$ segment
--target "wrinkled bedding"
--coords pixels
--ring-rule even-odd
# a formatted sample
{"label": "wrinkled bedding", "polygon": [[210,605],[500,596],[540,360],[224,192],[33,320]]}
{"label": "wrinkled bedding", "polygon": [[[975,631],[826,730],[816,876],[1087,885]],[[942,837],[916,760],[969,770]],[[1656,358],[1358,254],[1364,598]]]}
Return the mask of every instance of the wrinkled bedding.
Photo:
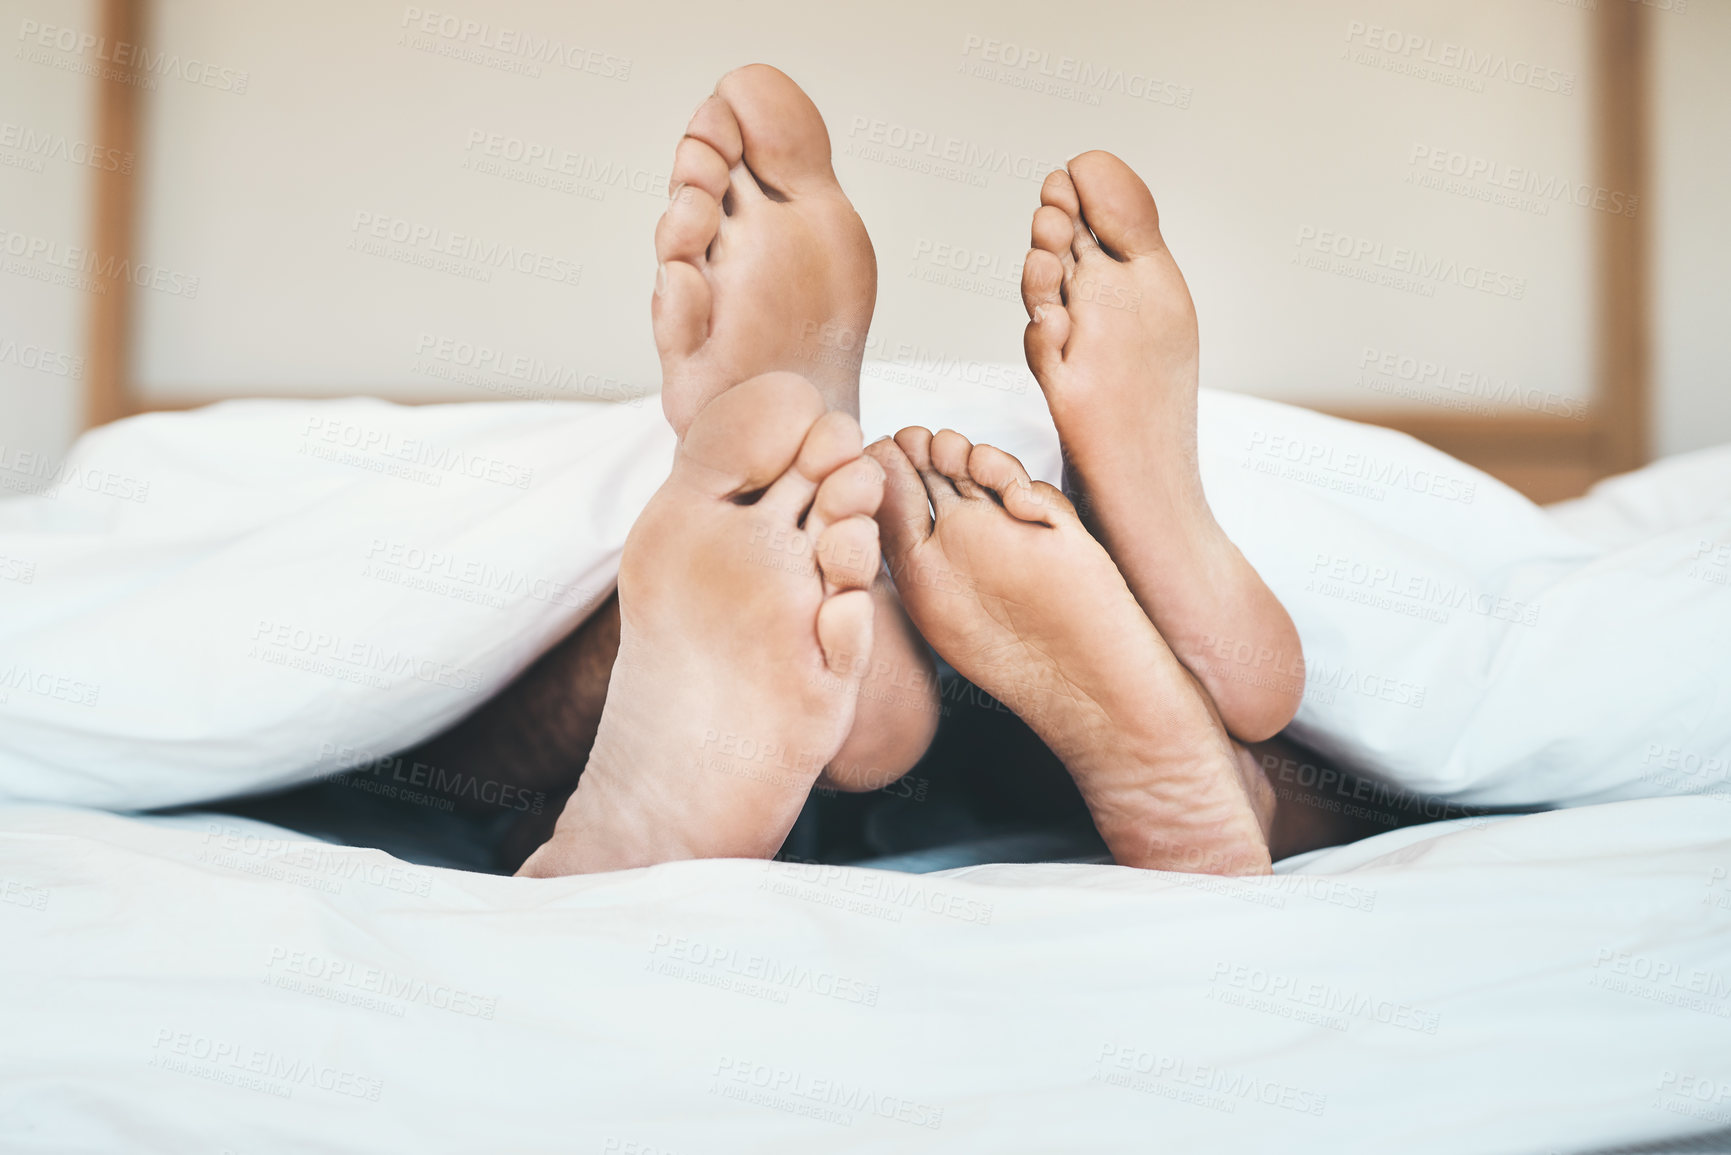
{"label": "wrinkled bedding", "polygon": [[[1731,678],[1731,453],[1715,451],[1653,466],[1551,511],[1411,439],[1273,403],[1203,391],[1200,463],[1218,518],[1293,613],[1308,659],[1296,737],[1388,789],[1445,806],[1562,807],[1546,814],[1440,822],[1285,861],[1274,879],[1230,880],[1093,865],[986,866],[926,874],[738,861],[690,862],[587,878],[523,881],[428,867],[216,813],[144,818],[102,812],[189,804],[320,779],[433,734],[498,690],[609,593],[626,530],[665,472],[672,444],[654,406],[243,402],[123,422],[88,435],[47,493],[0,503],[0,1151],[684,1151],[1581,1151],[1731,1127]],[[1018,371],[916,375],[881,365],[869,371],[862,418],[870,436],[916,421],[1004,445],[1051,481],[1062,467],[1038,394]],[[1217,657],[1244,677],[1285,676],[1222,635]]]}
{"label": "wrinkled bedding", "polygon": [[1731,1126],[1731,805],[1679,797],[1406,829],[1288,863],[1280,877],[1241,881],[1083,865],[991,866],[927,875],[740,861],[690,862],[588,878],[520,880],[425,868],[217,815],[149,822],[65,808],[0,809],[0,1017],[0,1150],[27,1151],[1066,1151],[1568,1152]]}
{"label": "wrinkled bedding", "polygon": [[[229,402],[190,414],[149,414],[84,436],[55,486],[42,496],[0,501],[0,556],[30,580],[0,580],[0,799],[124,809],[178,805],[316,780],[438,733],[509,681],[609,594],[626,531],[666,471],[673,442],[656,404],[534,403],[404,407],[354,398],[335,402]],[[1335,761],[1417,794],[1491,806],[1562,804],[1724,790],[1731,743],[1731,679],[1718,638],[1731,637],[1731,453],[1697,455],[1622,478],[1564,515],[1546,512],[1488,476],[1402,435],[1255,398],[1203,391],[1199,453],[1207,497],[1224,527],[1291,611],[1304,645],[1306,668],[1279,670],[1223,628],[1212,658],[1231,678],[1303,680],[1304,701],[1292,733]],[[1036,475],[1057,479],[1061,459],[1043,400],[1023,369],[920,375],[884,363],[868,367],[861,414],[869,436],[914,423],[956,427],[1021,455]]]}

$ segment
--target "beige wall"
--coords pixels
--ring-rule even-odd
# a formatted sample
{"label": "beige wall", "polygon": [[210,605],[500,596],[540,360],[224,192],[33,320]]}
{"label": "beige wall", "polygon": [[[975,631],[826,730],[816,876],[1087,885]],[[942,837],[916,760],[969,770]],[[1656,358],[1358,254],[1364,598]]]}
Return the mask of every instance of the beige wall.
{"label": "beige wall", "polygon": [[95,7],[91,0],[59,2],[0,0],[0,35],[5,37],[0,66],[0,497],[49,484],[56,460],[77,433],[84,368],[86,292],[62,283],[71,277],[55,263],[68,258],[68,248],[84,244],[90,202],[88,162],[104,163],[107,157],[92,152],[92,81],[76,72],[46,67],[17,58],[20,21],[57,19],[88,27]]}
{"label": "beige wall", "polygon": [[1658,452],[1677,452],[1731,441],[1731,0],[1690,0],[1681,13],[1669,8],[1656,13],[1655,170],[1654,432]]}
{"label": "beige wall", "polygon": [[[882,269],[875,351],[914,362],[1016,359],[1022,319],[1013,295],[1030,215],[1045,168],[1086,147],[1112,147],[1148,175],[1202,313],[1205,382],[1308,403],[1474,407],[1511,385],[1536,406],[1567,407],[1587,393],[1593,208],[1532,194],[1498,200],[1485,178],[1448,183],[1447,167],[1494,165],[1494,177],[1593,196],[1586,3],[1213,0],[1072,7],[1057,21],[1049,4],[889,2],[862,9],[754,0],[749,21],[707,6],[651,7],[516,0],[487,4],[310,2],[260,7],[201,0],[157,0],[153,42],[212,68],[206,84],[166,75],[148,95],[140,255],[162,287],[138,292],[137,376],[147,394],[278,392],[304,387],[508,397],[522,381],[440,359],[437,352],[482,345],[600,393],[656,383],[646,306],[654,271],[648,247],[673,140],[718,73],[750,58],[774,61],[806,85],[830,119],[840,174],[873,231]],[[1731,438],[1724,385],[1725,162],[1701,142],[1726,137],[1731,108],[1716,70],[1731,44],[1726,4],[1692,0],[1686,12],[1657,11],[1662,195],[1648,206],[1659,229],[1660,448]],[[0,82],[0,118],[88,133],[85,84],[60,66],[10,59]],[[86,209],[76,172],[0,171],[6,228],[77,240]],[[69,427],[66,382],[0,362],[0,431],[57,445]],[[0,317],[76,347],[80,292],[0,275]],[[396,244],[369,235],[375,221],[486,251],[508,247],[542,275],[468,261],[429,271],[432,243]],[[461,37],[465,18],[564,43],[577,67],[525,62]],[[89,11],[35,0],[0,0],[8,37],[27,19],[90,28]],[[1395,285],[1365,282],[1401,249],[1444,273]],[[1425,51],[1498,59],[1503,75],[1481,79],[1422,64]],[[545,151],[555,171],[487,156],[490,139]],[[422,31],[416,10],[455,18],[456,36]],[[1103,89],[1041,74],[1106,76]],[[1489,269],[1492,293],[1470,287]]]}

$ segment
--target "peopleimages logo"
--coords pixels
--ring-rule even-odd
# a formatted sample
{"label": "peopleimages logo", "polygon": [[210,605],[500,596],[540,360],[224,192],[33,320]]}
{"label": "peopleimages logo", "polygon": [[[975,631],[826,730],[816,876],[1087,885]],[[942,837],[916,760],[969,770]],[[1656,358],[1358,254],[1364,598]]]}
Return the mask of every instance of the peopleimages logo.
{"label": "peopleimages logo", "polygon": [[17,39],[27,47],[56,50],[73,56],[84,57],[156,78],[174,77],[204,87],[240,94],[247,92],[250,76],[246,71],[222,67],[166,50],[156,50],[123,41],[110,42],[105,36],[26,19],[21,21]]}
{"label": "peopleimages logo", "polygon": [[[100,170],[130,174],[134,164],[134,153],[100,145],[83,140],[6,121],[0,123],[0,148],[14,151],[37,162],[47,159],[57,160],[76,166],[86,166]],[[39,163],[34,171],[41,171]]]}
{"label": "peopleimages logo", "polygon": [[[1358,363],[1361,372],[1359,383],[1380,392],[1395,392],[1429,400],[1432,393],[1454,394],[1466,399],[1510,406],[1578,421],[1586,420],[1589,402],[1554,391],[1521,386],[1507,379],[1469,368],[1452,368],[1444,359],[1425,357],[1367,345],[1362,347]],[[1397,390],[1396,383],[1414,386],[1412,391]],[[1490,415],[1496,410],[1481,405],[1481,415]]]}
{"label": "peopleimages logo", "polygon": [[[1548,212],[1548,204],[1562,202],[1615,215],[1634,216],[1639,206],[1639,196],[1523,166],[1510,165],[1494,159],[1437,146],[1414,144],[1409,151],[1408,163],[1414,173],[1451,177],[1462,183],[1463,189],[1477,189],[1478,199],[1492,199],[1493,194],[1518,194],[1506,201],[1513,207],[1522,207],[1526,198]],[[1434,187],[1455,192],[1452,184],[1435,183]]]}
{"label": "peopleimages logo", "polygon": [[51,375],[76,379],[83,378],[85,359],[80,355],[56,351],[34,343],[22,343],[10,337],[0,336],[0,364],[10,364]]}
{"label": "peopleimages logo", "polygon": [[1446,73],[1459,80],[1472,82],[1476,91],[1483,91],[1483,81],[1494,80],[1563,95],[1573,95],[1578,82],[1574,73],[1493,52],[1359,20],[1348,21],[1346,39],[1350,51],[1353,46],[1372,54],[1356,62],[1387,67],[1392,71],[1407,72],[1429,79],[1421,70],[1426,68]]}
{"label": "peopleimages logo", "polygon": [[957,137],[941,131],[857,114],[849,122],[847,154],[881,161],[888,155],[899,154],[925,161],[956,166],[960,170],[978,175],[998,175],[1040,183],[1051,172],[1064,166],[1062,159],[1050,159]]}
{"label": "peopleimages logo", "polygon": [[1295,242],[1300,254],[1311,252],[1341,260],[1366,271],[1390,274],[1420,284],[1448,283],[1463,288],[1513,300],[1524,300],[1527,278],[1490,268],[1480,264],[1429,254],[1415,248],[1397,245],[1389,246],[1378,240],[1331,229],[1301,225]]}
{"label": "peopleimages logo", "polygon": [[263,1091],[284,1098],[292,1097],[295,1088],[305,1086],[342,1096],[377,1102],[382,1094],[383,1080],[264,1048],[165,1027],[157,1031],[149,1066],[210,1081]]}
{"label": "peopleimages logo", "polygon": [[715,1062],[713,1092],[786,1111],[851,1127],[854,1116],[894,1121],[935,1131],[942,1127],[943,1108],[832,1077],[821,1077],[741,1056],[722,1056]]}
{"label": "peopleimages logo", "polygon": [[629,80],[633,63],[630,59],[524,30],[407,5],[400,26],[409,31],[469,48],[488,50],[532,64],[554,64],[571,71],[622,82]]}
{"label": "peopleimages logo", "polygon": [[125,282],[137,287],[192,299],[198,296],[200,278],[160,266],[134,262],[130,259],[100,254],[94,250],[66,244],[43,236],[13,231],[0,224],[0,255],[28,263],[14,267],[9,263],[6,271],[31,275],[40,272],[36,279],[47,279],[51,273],[59,273],[74,279],[76,287],[101,294],[107,291],[102,279]]}
{"label": "peopleimages logo", "polygon": [[993,38],[969,34],[964,40],[961,54],[966,60],[996,67],[973,74],[1014,87],[1020,87],[1072,99],[1090,105],[1099,105],[1101,93],[1110,93],[1142,101],[1188,110],[1194,94],[1191,88],[1136,69],[1128,69]]}
{"label": "peopleimages logo", "polygon": [[[374,683],[382,688],[406,682],[410,678],[436,685],[472,693],[478,692],[484,681],[483,672],[470,667],[450,664],[341,634],[292,624],[259,619],[251,637],[252,649],[262,658],[272,651],[335,663],[378,676]],[[296,664],[283,661],[271,664]]]}
{"label": "peopleimages logo", "polygon": [[430,267],[440,267],[440,261],[479,280],[490,280],[492,269],[506,269],[557,284],[580,285],[584,265],[558,255],[538,252],[531,249],[386,214],[357,209],[351,225],[350,249],[386,257],[396,253],[401,260]]}

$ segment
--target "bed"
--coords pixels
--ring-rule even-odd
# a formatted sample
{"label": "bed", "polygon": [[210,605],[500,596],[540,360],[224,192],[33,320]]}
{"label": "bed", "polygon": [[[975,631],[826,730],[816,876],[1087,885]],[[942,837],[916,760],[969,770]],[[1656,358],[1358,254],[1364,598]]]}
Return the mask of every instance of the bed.
{"label": "bed", "polygon": [[[239,402],[122,422],[85,436],[66,474],[145,483],[146,501],[78,483],[0,505],[0,554],[31,559],[34,581],[10,583],[0,624],[0,925],[5,928],[0,1147],[9,1150],[1038,1151],[1112,1148],[1580,1152],[1674,1139],[1731,1148],[1731,691],[1716,638],[1731,636],[1731,457],[1719,450],[1661,463],[1550,511],[1408,437],[1250,398],[1204,393],[1201,463],[1215,512],[1295,615],[1313,673],[1294,735],[1387,787],[1454,806],[1543,812],[1429,823],[1281,863],[1273,879],[1231,880],[1082,863],[987,864],[940,871],[733,861],[683,863],[589,878],[531,881],[429,866],[198,808],[216,798],[307,782],[435,733],[503,684],[608,593],[624,532],[665,468],[670,442],[653,406]],[[1037,394],[913,380],[879,366],[868,372],[867,433],[914,421],[957,425],[1055,477],[1060,459]],[[478,598],[453,573],[410,561],[411,550],[487,561],[514,578]],[[409,444],[519,468],[524,485],[404,453]],[[356,666],[316,637],[415,659]]]}
{"label": "bed", "polygon": [[926,875],[748,861],[682,863],[589,878],[525,881],[421,867],[217,815],[143,821],[79,810],[16,807],[0,813],[8,1029],[0,1054],[0,1145],[11,1151],[902,1151],[1248,1150],[1577,1151],[1710,1131],[1731,1146],[1731,810],[1723,800],[1658,799],[1412,828],[1290,862],[1273,879],[1233,880],[1085,865],[986,866]]}

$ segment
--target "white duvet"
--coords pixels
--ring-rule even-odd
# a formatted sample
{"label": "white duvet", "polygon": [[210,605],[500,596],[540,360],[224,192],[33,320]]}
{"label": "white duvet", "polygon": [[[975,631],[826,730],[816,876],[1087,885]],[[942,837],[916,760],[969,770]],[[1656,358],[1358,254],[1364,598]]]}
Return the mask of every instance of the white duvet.
{"label": "white duvet", "polygon": [[[0,1151],[446,1151],[1179,1150],[1566,1151],[1731,1126],[1731,591],[1731,452],[1661,463],[1551,512],[1410,439],[1267,402],[1204,392],[1200,455],[1210,504],[1295,617],[1309,662],[1299,736],[1397,790],[1470,804],[1567,806],[1550,814],[1409,829],[1285,864],[1282,878],[1236,881],[1088,866],[985,867],[935,876],[717,861],[543,883],[430,869],[225,818],[133,819],[92,811],[185,804],[314,779],[429,736],[480,704],[608,594],[626,530],[665,472],[671,441],[653,404],[396,407],[376,402],[242,403],[124,422],[85,437],[43,496],[0,503]],[[1016,371],[935,378],[878,366],[864,396],[868,434],[919,421],[1001,444],[1052,479],[1060,461],[1037,391]],[[1314,767],[1278,766],[1276,785],[1327,792]],[[1222,636],[1219,657],[1258,677],[1258,662]]]}
{"label": "white duvet", "polygon": [[[666,472],[673,442],[653,397],[646,404],[534,403],[399,407],[375,401],[227,403],[194,413],[139,417],[87,434],[44,497],[0,501],[0,799],[123,808],[173,805],[307,781],[414,744],[471,711],[571,628],[610,591],[625,533]],[[1731,451],[1714,451],[1640,473],[1562,517],[1547,513],[1484,474],[1399,434],[1245,396],[1203,391],[1200,436],[1204,487],[1218,518],[1291,611],[1305,647],[1305,697],[1293,732],[1328,755],[1408,790],[1474,804],[1529,806],[1725,790],[1731,753]],[[1021,455],[1036,475],[1056,478],[1060,456],[1043,400],[1024,370],[925,376],[872,366],[862,399],[868,436],[911,423],[952,426]],[[1286,677],[1223,631],[1214,652],[1235,677]]]}

